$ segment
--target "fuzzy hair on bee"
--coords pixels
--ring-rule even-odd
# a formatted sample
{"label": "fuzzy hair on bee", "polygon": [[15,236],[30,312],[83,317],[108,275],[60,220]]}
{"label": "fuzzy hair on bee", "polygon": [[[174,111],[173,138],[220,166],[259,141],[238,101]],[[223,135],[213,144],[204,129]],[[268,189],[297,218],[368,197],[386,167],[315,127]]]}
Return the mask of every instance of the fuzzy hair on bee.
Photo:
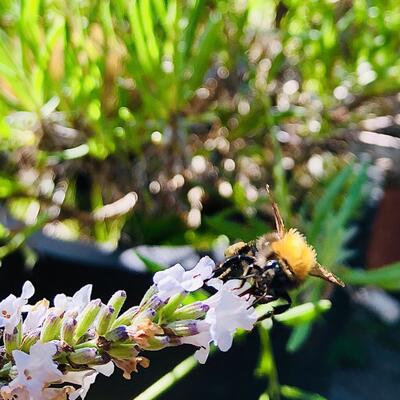
{"label": "fuzzy hair on bee", "polygon": [[228,247],[225,252],[226,260],[215,270],[215,276],[225,280],[234,278],[239,279],[250,284],[250,288],[247,292],[253,295],[256,299],[255,303],[267,303],[282,298],[286,300],[287,304],[277,306],[263,317],[264,318],[286,311],[291,306],[291,300],[287,291],[291,290],[302,284],[310,276],[318,277],[340,286],[344,286],[343,282],[337,277],[318,263],[316,250],[307,242],[306,237],[293,227],[286,231],[278,206],[273,199],[272,194],[267,186],[275,220],[276,231],[266,234],[251,242],[238,242]]}

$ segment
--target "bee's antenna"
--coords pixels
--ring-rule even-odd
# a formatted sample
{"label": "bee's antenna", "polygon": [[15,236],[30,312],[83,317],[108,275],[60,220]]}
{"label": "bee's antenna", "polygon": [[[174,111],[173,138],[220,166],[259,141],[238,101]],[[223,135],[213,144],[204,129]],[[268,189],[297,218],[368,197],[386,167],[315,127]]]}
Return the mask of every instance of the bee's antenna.
{"label": "bee's antenna", "polygon": [[319,264],[317,263],[311,270],[308,274],[312,276],[321,278],[327,281],[338,285],[344,287],[345,285],[343,281],[342,281],[336,276],[331,272],[327,270]]}
{"label": "bee's antenna", "polygon": [[278,206],[274,200],[272,193],[268,184],[266,186],[267,193],[269,197],[273,210],[275,221],[277,232],[280,237],[283,237],[285,233],[285,228],[284,223],[279,210]]}

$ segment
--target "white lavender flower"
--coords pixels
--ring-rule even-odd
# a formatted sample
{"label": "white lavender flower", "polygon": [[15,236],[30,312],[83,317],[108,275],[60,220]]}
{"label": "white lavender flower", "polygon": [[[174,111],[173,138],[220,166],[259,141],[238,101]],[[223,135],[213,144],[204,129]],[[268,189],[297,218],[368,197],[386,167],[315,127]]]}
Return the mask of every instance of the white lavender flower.
{"label": "white lavender flower", "polygon": [[35,291],[34,287],[30,281],[26,281],[23,286],[21,296],[17,297],[14,295],[10,295],[6,298],[0,302],[0,328],[4,327],[6,333],[12,334],[14,330],[21,320],[21,315],[24,310],[24,306],[28,303],[28,299],[32,297]]}
{"label": "white lavender flower", "polygon": [[205,280],[211,278],[215,266],[214,262],[207,256],[202,258],[196,266],[192,269],[187,271],[179,264],[174,265],[174,266],[163,271],[159,271],[154,275],[153,280],[157,287],[158,291],[158,296],[161,300],[165,301],[175,295],[187,292],[192,292],[197,290],[203,286]]}
{"label": "white lavender flower", "polygon": [[65,312],[74,313],[79,313],[87,306],[90,301],[92,289],[92,285],[88,284],[83,287],[79,290],[71,297],[67,296],[63,293],[56,295],[54,299],[54,306],[57,312],[61,314]]}
{"label": "white lavender flower", "polygon": [[208,282],[208,286],[212,286],[219,291],[204,302],[211,307],[206,315],[205,320],[210,326],[210,332],[213,342],[218,346],[221,351],[228,351],[232,345],[233,336],[237,329],[252,330],[253,327],[257,320],[257,314],[252,306],[253,299],[248,296],[238,296],[248,288],[246,284],[241,287],[242,282],[239,280],[231,280],[224,283],[218,279],[213,279]]}
{"label": "white lavender flower", "polygon": [[199,347],[195,354],[195,356],[200,363],[205,363],[208,357],[210,349],[210,343],[213,342],[222,351],[228,351],[232,345],[234,333],[239,329],[251,330],[257,320],[257,314],[251,305],[253,300],[250,296],[239,296],[249,287],[246,285],[241,286],[241,281],[237,280],[232,280],[225,283],[218,279],[210,279],[207,284],[218,290],[215,294],[203,302],[209,308],[203,321],[198,321],[197,326],[199,333],[193,336],[189,336],[181,338],[181,342]]}
{"label": "white lavender flower", "polygon": [[[251,330],[258,318],[252,305],[254,298],[247,294],[248,284],[242,285],[240,280],[223,281],[212,277],[215,266],[210,257],[204,257],[193,269],[186,271],[179,264],[169,269],[155,274],[153,286],[147,291],[139,305],[130,308],[120,315],[127,294],[123,291],[116,292],[106,306],[99,300],[91,300],[92,285],[86,285],[70,297],[64,294],[57,295],[54,300],[54,307],[49,307],[49,302],[44,299],[33,305],[26,304],[35,291],[30,281],[25,283],[20,297],[10,295],[0,303],[0,327],[5,327],[0,348],[0,359],[4,379],[0,384],[0,399],[7,400],[17,397],[22,400],[84,399],[99,372],[109,377],[115,366],[122,370],[124,378],[130,379],[132,373],[138,371],[138,367],[147,368],[150,361],[140,354],[144,351],[157,351],[167,347],[189,344],[198,347],[195,356],[201,364],[206,362],[212,342],[222,351],[227,351],[232,345],[234,335],[237,329]],[[200,289],[205,284],[217,291],[204,301],[190,302],[186,294]]]}
{"label": "white lavender flower", "polygon": [[58,370],[57,366],[53,360],[53,357],[57,350],[56,346],[52,343],[35,343],[30,350],[30,354],[27,354],[19,350],[14,350],[12,354],[15,361],[17,376],[8,384],[8,388],[12,391],[20,388],[27,395],[29,399],[38,400],[43,398],[43,390],[52,383],[60,380],[62,376],[62,372]]}
{"label": "white lavender flower", "polygon": [[67,383],[74,384],[80,386],[76,390],[75,387],[69,395],[69,400],[75,400],[79,397],[83,400],[86,396],[89,390],[91,385],[95,382],[97,375],[100,373],[105,376],[108,377],[112,375],[114,371],[114,365],[112,362],[108,362],[107,364],[99,366],[95,366],[91,369],[83,371],[71,371],[66,373],[62,378],[62,383]]}

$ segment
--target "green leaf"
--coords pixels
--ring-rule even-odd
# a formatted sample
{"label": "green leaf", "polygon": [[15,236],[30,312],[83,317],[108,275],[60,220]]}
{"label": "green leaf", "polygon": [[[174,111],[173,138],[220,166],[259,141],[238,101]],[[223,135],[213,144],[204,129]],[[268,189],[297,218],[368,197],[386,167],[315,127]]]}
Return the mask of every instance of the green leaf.
{"label": "green leaf", "polygon": [[317,394],[304,391],[303,390],[296,387],[289,386],[285,385],[281,386],[281,395],[288,399],[309,400],[328,400],[318,394]]}
{"label": "green leaf", "polygon": [[146,37],[146,42],[148,53],[151,58],[154,65],[159,65],[159,50],[154,30],[154,27],[152,13],[150,5],[150,0],[142,0],[138,3],[140,3],[140,10],[141,20],[143,28],[143,32],[145,39]]}
{"label": "green leaf", "polygon": [[138,2],[132,0],[127,3],[128,11],[128,15],[131,29],[133,42],[136,48],[136,52],[138,60],[140,64],[144,71],[150,72],[152,68],[152,64],[146,43],[144,31],[143,32],[141,21]]}
{"label": "green leaf", "polygon": [[311,332],[312,325],[308,323],[306,323],[295,327],[290,337],[286,347],[286,350],[290,352],[294,352],[296,351],[302,346],[309,336]]}
{"label": "green leaf", "polygon": [[198,51],[192,58],[191,63],[194,68],[193,74],[190,80],[190,88],[193,90],[197,89],[202,83],[205,75],[209,67],[209,62],[213,54],[215,47],[218,42],[218,30],[220,29],[221,21],[221,15],[216,12],[210,14],[207,25],[201,37],[197,46]]}
{"label": "green leaf", "polygon": [[272,190],[275,200],[279,206],[280,211],[282,215],[283,220],[290,226],[290,198],[288,185],[286,179],[286,174],[282,162],[282,151],[279,143],[276,138],[275,134],[272,134],[272,141],[274,153],[274,161],[273,170],[274,186]]}
{"label": "green leaf", "polygon": [[142,255],[137,251],[134,251],[135,253],[144,264],[149,272],[154,273],[160,271],[165,270],[165,267],[146,257]]}
{"label": "green leaf", "polygon": [[325,190],[321,198],[317,202],[314,208],[312,222],[307,234],[308,239],[311,243],[315,243],[316,239],[318,235],[321,231],[323,225],[326,220],[326,216],[331,214],[334,209],[334,204],[338,197],[341,193],[347,181],[352,173],[353,164],[350,164],[341,171],[334,179]]}
{"label": "green leaf", "polygon": [[292,308],[282,314],[274,316],[276,320],[288,326],[296,326],[314,321],[319,315],[330,310],[332,304],[329,300],[323,299],[316,303],[306,303]]}
{"label": "green leaf", "polygon": [[189,22],[184,32],[184,48],[183,55],[186,60],[191,52],[195,35],[196,30],[199,23],[200,17],[204,8],[205,4],[205,0],[197,0],[192,10],[189,18]]}
{"label": "green leaf", "polygon": [[400,291],[400,261],[392,264],[372,270],[353,269],[345,267],[340,267],[339,273],[341,277],[346,284],[359,286],[374,285],[389,291]]}

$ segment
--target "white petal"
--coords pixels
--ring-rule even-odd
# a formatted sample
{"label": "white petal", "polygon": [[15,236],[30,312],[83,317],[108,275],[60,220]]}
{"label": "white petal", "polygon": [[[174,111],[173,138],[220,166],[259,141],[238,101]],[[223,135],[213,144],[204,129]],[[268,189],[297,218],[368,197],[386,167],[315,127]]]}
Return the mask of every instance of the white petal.
{"label": "white petal", "polygon": [[67,303],[67,296],[63,293],[59,294],[57,294],[54,299],[53,303],[56,308],[64,311],[66,309]]}
{"label": "white petal", "polygon": [[24,352],[23,352],[19,350],[14,350],[12,353],[17,369],[22,368],[26,365],[30,358],[30,356]]}
{"label": "white petal", "polygon": [[81,306],[80,308],[83,309],[90,301],[93,284],[89,284],[84,286],[79,290],[72,296],[72,300],[74,304]]}
{"label": "white petal", "polygon": [[22,291],[21,298],[26,299],[27,299],[31,298],[34,294],[35,293],[35,289],[33,285],[30,281],[26,281],[23,286]]}
{"label": "white petal", "polygon": [[183,282],[182,281],[182,286],[186,292],[191,292],[195,291],[202,287],[204,283],[202,278],[199,276],[196,277]]}
{"label": "white petal", "polygon": [[21,319],[21,315],[19,312],[15,312],[10,318],[5,320],[5,332],[9,334],[13,334],[14,330],[17,326],[19,323]]}
{"label": "white petal", "polygon": [[162,271],[159,271],[154,274],[153,278],[153,282],[157,284],[158,283],[164,279],[168,278],[172,278],[181,281],[184,273],[185,271],[183,267],[179,264],[175,265]]}
{"label": "white petal", "polygon": [[194,356],[200,364],[205,364],[206,360],[207,361],[210,349],[210,347],[208,344],[205,348],[201,348],[195,352]]}
{"label": "white petal", "polygon": [[217,278],[213,278],[209,280],[208,279],[207,286],[208,286],[212,287],[218,290],[220,290],[224,284],[222,280]]}
{"label": "white petal", "polygon": [[192,277],[193,276],[197,274],[201,274],[199,275],[204,279],[202,280],[207,279],[211,277],[214,269],[215,269],[215,263],[210,257],[206,256],[202,258],[201,258],[197,265],[192,269],[186,272],[191,273]]}
{"label": "white petal", "polygon": [[98,373],[93,370],[88,373],[86,373],[83,377],[81,385],[82,385],[81,388],[70,394],[69,397],[70,400],[74,400],[76,399],[80,396],[82,400],[85,398],[89,390],[91,385],[94,383]]}
{"label": "white petal", "polygon": [[38,357],[40,360],[44,355],[52,356],[57,352],[57,348],[55,344],[49,342],[45,343],[37,342],[31,347],[30,351],[30,355],[34,357]]}
{"label": "white petal", "polygon": [[41,301],[30,307],[27,314],[23,324],[23,332],[26,333],[27,331],[35,329],[39,327],[43,321],[48,309],[48,300],[42,300]]}
{"label": "white petal", "polygon": [[111,361],[106,364],[92,367],[98,372],[107,377],[111,376],[113,374],[114,370],[114,363]]}
{"label": "white petal", "polygon": [[221,351],[225,352],[229,350],[231,348],[233,340],[233,335],[225,331],[226,332],[223,332],[218,335],[218,339],[216,342],[216,343]]}

